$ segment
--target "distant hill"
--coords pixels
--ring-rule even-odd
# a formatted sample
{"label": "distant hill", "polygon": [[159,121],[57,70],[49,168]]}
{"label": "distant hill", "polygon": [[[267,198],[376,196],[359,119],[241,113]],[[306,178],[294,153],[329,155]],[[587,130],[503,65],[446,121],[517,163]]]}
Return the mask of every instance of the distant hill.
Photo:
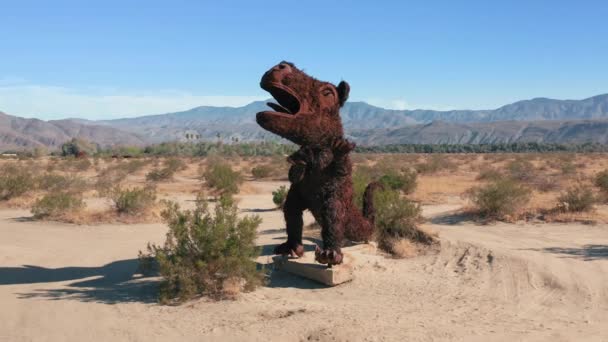
{"label": "distant hill", "polygon": [[[392,110],[370,105],[364,102],[348,102],[340,111],[347,134],[356,141],[367,145],[397,143],[486,143],[519,141],[574,142],[597,142],[606,143],[606,123],[608,119],[608,93],[581,100],[558,100],[543,98],[520,101],[492,110],[462,110],[440,111],[419,109],[415,110]],[[119,119],[94,121],[79,119],[47,121],[20,118],[4,114],[0,115],[0,148],[29,147],[39,145],[54,147],[73,137],[81,137],[103,145],[137,145],[179,140],[186,141],[186,134],[200,136],[200,140],[251,141],[266,139],[280,139],[274,135],[261,129],[255,122],[255,113],[268,109],[265,101],[257,101],[241,107],[221,107],[201,106],[186,111]]]}
{"label": "distant hill", "polygon": [[[364,102],[347,102],[341,111],[342,120],[347,132],[361,130],[385,128],[397,128],[430,123],[436,121],[464,124],[478,122],[521,121],[536,121],[557,120],[562,121],[608,119],[608,93],[582,100],[555,100],[543,98],[521,101],[492,110],[458,110],[446,111],[424,110],[391,110],[370,105]],[[196,132],[205,140],[216,140],[218,135],[227,140],[237,137],[240,141],[255,140],[274,137],[255,125],[255,113],[269,108],[261,100],[242,107],[198,107],[187,111],[122,119],[101,121],[94,123],[107,125],[144,136],[154,142],[181,139],[189,132]]]}
{"label": "distant hill", "polygon": [[389,129],[356,130],[350,132],[350,137],[361,145],[414,144],[482,144],[524,142],[566,143],[579,144],[590,142],[608,144],[608,119],[603,120],[548,121],[509,121],[474,123],[462,124],[437,121],[428,124]]}
{"label": "distant hill", "polygon": [[102,146],[119,145],[143,145],[144,141],[132,133],[124,132],[112,127],[100,125],[86,125],[70,120],[43,121],[36,119],[29,119],[13,116],[0,112],[0,150],[13,150],[26,149],[43,146],[51,149],[60,147],[63,143],[74,137],[83,138],[87,140],[92,141]]}

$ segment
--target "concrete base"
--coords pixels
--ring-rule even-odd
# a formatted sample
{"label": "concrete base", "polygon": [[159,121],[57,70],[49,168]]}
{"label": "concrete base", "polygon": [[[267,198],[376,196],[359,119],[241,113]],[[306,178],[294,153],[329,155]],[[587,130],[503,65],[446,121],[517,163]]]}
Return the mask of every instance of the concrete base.
{"label": "concrete base", "polygon": [[351,264],[352,261],[348,254],[344,254],[344,262],[339,265],[335,265],[330,268],[315,262],[314,257],[314,252],[308,252],[301,258],[291,258],[284,256],[277,256],[273,257],[274,265],[275,269],[283,270],[290,273],[330,286],[335,286],[353,280],[353,268]]}

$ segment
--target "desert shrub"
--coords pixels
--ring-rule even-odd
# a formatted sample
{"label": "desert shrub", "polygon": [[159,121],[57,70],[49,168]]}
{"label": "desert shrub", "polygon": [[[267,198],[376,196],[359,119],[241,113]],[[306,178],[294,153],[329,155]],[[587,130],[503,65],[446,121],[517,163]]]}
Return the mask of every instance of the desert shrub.
{"label": "desert shrub", "polygon": [[530,162],[526,160],[522,159],[516,159],[508,164],[507,168],[510,175],[513,179],[524,182],[529,182],[535,178],[535,170],[534,165]]}
{"label": "desert shrub", "polygon": [[187,164],[182,159],[178,158],[169,158],[164,161],[164,167],[168,169],[172,170],[175,172],[184,170],[187,168]]}
{"label": "desert shrub", "polygon": [[288,190],[286,186],[280,186],[277,190],[273,191],[272,194],[273,198],[272,199],[274,204],[279,208],[283,208],[283,206],[287,197]]}
{"label": "desert shrub", "polygon": [[73,193],[80,193],[86,190],[88,186],[87,181],[83,178],[72,174],[64,175],[59,174],[55,173],[50,173],[48,172],[37,177],[37,188],[40,190],[52,192],[61,191]]}
{"label": "desert shrub", "polygon": [[146,176],[146,180],[151,181],[164,181],[171,180],[176,172],[184,169],[188,166],[186,164],[183,160],[176,158],[171,158],[166,160],[165,160],[164,164],[162,168],[156,168],[150,171]]}
{"label": "desert shrub", "polygon": [[498,170],[494,168],[490,167],[485,167],[480,170],[476,179],[478,180],[489,181],[495,181],[505,177],[504,176],[499,170]]}
{"label": "desert shrub", "polygon": [[133,159],[125,163],[121,163],[113,168],[117,169],[115,170],[120,170],[122,171],[126,174],[132,174],[138,171],[148,164],[149,162],[143,159]]}
{"label": "desert shrub", "polygon": [[97,152],[97,146],[94,144],[83,139],[74,138],[69,141],[63,144],[61,148],[63,156],[74,156],[91,155]]}
{"label": "desert shrub", "polygon": [[262,220],[257,216],[238,217],[238,209],[230,197],[222,196],[216,206],[212,215],[205,201],[198,201],[195,211],[181,210],[176,203],[169,203],[162,215],[169,227],[165,242],[162,246],[149,243],[146,255],[140,251],[140,263],[145,270],[155,263],[163,280],[160,289],[159,298],[161,303],[180,302],[202,295],[218,298],[233,296],[239,292],[252,290],[262,282],[263,274],[257,268],[254,260],[259,254],[259,249],[255,244],[257,228]]}
{"label": "desert shrub", "polygon": [[608,170],[604,170],[596,175],[594,182],[595,184],[604,195],[608,195]]}
{"label": "desert shrub", "polygon": [[363,197],[365,189],[372,180],[372,179],[366,168],[357,168],[353,173],[352,177],[353,185],[353,202],[358,209],[362,210],[363,206]]}
{"label": "desert shrub", "polygon": [[535,179],[530,182],[530,185],[534,187],[536,189],[541,192],[547,192],[557,190],[559,187],[559,180],[554,177],[550,176],[546,176],[544,177],[539,177],[533,178]]}
{"label": "desert shrub", "polygon": [[106,169],[98,175],[94,185],[95,190],[97,190],[99,196],[110,196],[113,190],[120,185],[127,175],[124,171],[120,170],[112,169]]}
{"label": "desert shrub", "polygon": [[260,165],[252,168],[251,172],[254,179],[258,179],[265,178],[269,177],[272,173],[273,169],[270,165]]}
{"label": "desert shrub", "polygon": [[566,162],[560,165],[560,167],[561,171],[563,175],[571,175],[575,173],[577,168],[577,167],[574,163],[570,162]]}
{"label": "desert shrub", "polygon": [[519,212],[530,200],[530,190],[513,180],[509,179],[504,179],[492,182],[482,186],[472,188],[466,193],[467,197],[471,200],[480,216],[489,219],[505,219],[514,218]]}
{"label": "desert shrub", "polygon": [[412,170],[407,170],[400,172],[396,172],[393,169],[379,178],[379,182],[383,184],[384,186],[394,190],[399,190],[406,194],[412,194],[416,188],[417,184],[417,173]]}
{"label": "desert shrub", "polygon": [[154,205],[156,200],[156,191],[153,187],[135,188],[128,188],[124,189],[120,187],[115,187],[111,193],[111,199],[117,212],[121,214],[136,215],[144,213]]}
{"label": "desert shrub", "polygon": [[425,174],[431,174],[436,173],[443,170],[452,170],[458,167],[451,161],[450,161],[448,156],[444,155],[433,155],[425,162],[416,164],[415,168],[418,173]]}
{"label": "desert shrub", "polygon": [[394,255],[398,255],[407,254],[401,249],[404,245],[401,240],[408,240],[414,243],[431,244],[435,241],[434,237],[418,228],[418,225],[422,219],[420,205],[400,196],[399,192],[394,190],[382,190],[374,193],[374,206],[376,210],[375,222],[376,230],[376,238],[380,248]]}
{"label": "desert shrub", "polygon": [[92,165],[91,161],[87,158],[78,158],[74,160],[73,160],[71,164],[72,170],[79,172],[82,172],[88,170]]}
{"label": "desert shrub", "polygon": [[221,161],[211,161],[203,174],[203,178],[209,188],[213,189],[220,194],[237,194],[239,186],[242,182],[241,174],[237,171],[232,170],[230,165]]}
{"label": "desert shrub", "polygon": [[567,212],[584,212],[592,210],[595,203],[596,203],[596,199],[590,187],[580,184],[568,189],[564,192],[558,197],[558,204],[557,208],[562,211]]}
{"label": "desert shrub", "polygon": [[146,174],[146,180],[154,182],[171,180],[172,179],[175,172],[174,170],[164,167],[162,168],[157,168],[153,169]]}
{"label": "desert shrub", "polygon": [[85,205],[81,197],[73,193],[60,191],[56,192],[50,192],[35,202],[31,210],[32,214],[37,218],[57,218],[70,212],[81,210]]}
{"label": "desert shrub", "polygon": [[19,165],[11,165],[5,165],[0,168],[0,200],[8,200],[22,195],[31,190],[34,190],[36,186],[35,178],[31,171],[31,168],[24,167]]}

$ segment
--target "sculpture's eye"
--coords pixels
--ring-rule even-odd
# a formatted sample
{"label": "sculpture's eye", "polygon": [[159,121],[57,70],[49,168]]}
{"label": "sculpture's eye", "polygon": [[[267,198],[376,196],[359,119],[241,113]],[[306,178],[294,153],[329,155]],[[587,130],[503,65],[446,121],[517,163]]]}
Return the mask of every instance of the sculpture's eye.
{"label": "sculpture's eye", "polygon": [[325,89],[322,91],[322,95],[325,96],[333,95],[333,92],[329,89]]}
{"label": "sculpture's eye", "polygon": [[285,69],[286,67],[286,65],[284,64],[280,64],[279,67],[279,69]]}

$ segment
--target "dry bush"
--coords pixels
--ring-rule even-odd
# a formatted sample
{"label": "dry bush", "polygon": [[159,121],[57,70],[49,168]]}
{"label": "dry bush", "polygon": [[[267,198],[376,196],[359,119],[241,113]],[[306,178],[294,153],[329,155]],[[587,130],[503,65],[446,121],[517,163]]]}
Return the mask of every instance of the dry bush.
{"label": "dry bush", "polygon": [[126,162],[119,162],[118,165],[112,166],[111,169],[113,171],[118,171],[126,175],[133,174],[142,169],[148,164],[151,163],[147,160],[143,159],[132,159]]}
{"label": "dry bush", "polygon": [[594,207],[595,202],[596,204],[596,199],[591,188],[582,184],[579,184],[568,189],[564,192],[558,197],[558,203],[557,207],[559,211],[566,212],[586,212],[591,211]]}
{"label": "dry bush", "polygon": [[558,190],[560,186],[559,181],[556,177],[550,176],[546,176],[542,177],[541,176],[537,177],[529,183],[532,186],[537,190],[541,192],[549,192]]}
{"label": "dry bush", "polygon": [[156,168],[150,171],[146,176],[146,180],[155,182],[158,181],[167,181],[172,180],[175,173],[182,170],[185,170],[187,167],[186,163],[182,160],[178,158],[170,158],[165,160],[162,168]]}
{"label": "dry bush", "polygon": [[465,195],[473,204],[478,215],[484,219],[493,220],[505,220],[509,221],[515,219],[521,214],[521,210],[526,206],[530,199],[530,190],[524,186],[511,179],[503,179],[470,189]]}
{"label": "dry bush", "polygon": [[102,172],[98,175],[94,185],[95,190],[98,192],[99,196],[105,197],[110,195],[113,189],[120,185],[127,175],[124,170],[118,170],[113,168],[111,169],[107,169]]}
{"label": "dry bush", "polygon": [[0,167],[0,200],[7,200],[18,197],[29,191],[35,190],[36,186],[36,180],[31,168],[26,167],[19,164],[7,164]]}
{"label": "dry bush", "polygon": [[604,200],[608,200],[608,170],[605,170],[600,172],[595,176],[594,183],[599,189],[602,194],[604,198]]}
{"label": "dry bush", "polygon": [[504,178],[505,176],[503,173],[496,169],[491,167],[483,166],[480,170],[477,177],[476,178],[477,180],[490,181],[495,181]]}
{"label": "dry bush", "polygon": [[534,165],[530,161],[520,158],[518,158],[507,165],[508,172],[512,178],[518,181],[525,182],[530,182],[536,178]]}
{"label": "dry bush", "polygon": [[458,167],[448,156],[444,155],[435,154],[430,157],[426,162],[416,164],[415,168],[418,173],[425,174],[433,174],[441,171],[454,170]]}
{"label": "dry bush", "polygon": [[50,173],[48,172],[37,177],[37,189],[50,192],[57,192],[61,191],[73,193],[81,193],[85,191],[89,186],[85,179],[74,174],[63,175],[56,173]]}
{"label": "dry bush", "polygon": [[257,166],[256,166],[251,169],[251,173],[254,179],[259,179],[266,178],[272,175],[273,171],[273,169],[271,165],[259,165]]}
{"label": "dry bush", "polygon": [[225,196],[220,198],[212,215],[205,201],[198,201],[195,211],[181,210],[177,204],[169,203],[167,209],[162,214],[169,227],[165,242],[162,246],[149,243],[146,254],[140,252],[140,262],[143,270],[148,270],[154,266],[158,267],[160,275],[163,279],[160,289],[159,300],[164,304],[184,301],[202,295],[206,295],[216,299],[232,298],[242,291],[251,291],[263,281],[263,273],[257,269],[254,259],[259,255],[259,249],[255,244],[257,229],[261,222],[259,216],[247,216],[239,219],[237,207],[231,198]]}

